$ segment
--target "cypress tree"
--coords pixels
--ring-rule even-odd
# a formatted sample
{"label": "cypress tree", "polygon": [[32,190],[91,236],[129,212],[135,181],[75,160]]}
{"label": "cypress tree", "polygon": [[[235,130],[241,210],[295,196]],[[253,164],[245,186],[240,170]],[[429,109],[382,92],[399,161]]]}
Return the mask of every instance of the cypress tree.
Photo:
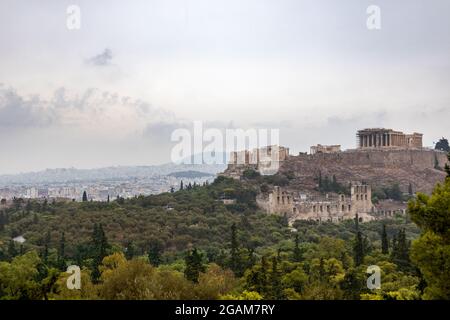
{"label": "cypress tree", "polygon": [[353,251],[354,251],[354,261],[356,266],[358,266],[362,264],[364,257],[364,242],[362,237],[362,233],[358,231],[355,239]]}
{"label": "cypress tree", "polygon": [[87,202],[88,200],[86,191],[84,191],[82,196],[82,200],[83,202]]}
{"label": "cypress tree", "polygon": [[382,234],[381,238],[382,242],[382,253],[384,254],[388,254],[389,252],[389,244],[386,230],[386,226],[387,225],[383,224]]}
{"label": "cypress tree", "polygon": [[359,216],[357,212],[355,215],[354,222],[355,220],[355,229],[358,233],[359,229]]}
{"label": "cypress tree", "polygon": [[258,283],[257,288],[259,293],[265,297],[267,297],[269,293],[268,276],[268,271],[269,267],[265,256],[264,255],[261,259],[261,266],[258,275]]}
{"label": "cypress tree", "polygon": [[44,243],[43,260],[46,265],[48,264],[48,252],[49,246],[51,239],[50,231],[47,231],[46,238],[45,236]]}
{"label": "cypress tree", "polygon": [[278,261],[277,257],[273,257],[272,260],[272,269],[270,274],[271,290],[270,298],[278,300],[282,299],[282,292],[281,277],[280,273],[278,269]]}
{"label": "cypress tree", "polygon": [[181,179],[180,186],[180,190],[183,190],[184,188],[183,182]]}
{"label": "cypress tree", "polygon": [[293,258],[294,262],[300,262],[302,259],[302,253],[299,246],[299,236],[300,235],[296,234],[295,239],[295,244],[293,252]]}
{"label": "cypress tree", "polygon": [[394,246],[392,253],[392,257],[395,263],[399,265],[399,267],[404,268],[408,266],[409,264],[409,250],[410,244],[408,241],[407,242],[405,229],[400,229],[396,238],[395,248]]}
{"label": "cypress tree", "polygon": [[101,263],[103,259],[107,254],[107,250],[109,249],[109,245],[105,234],[103,230],[102,224],[94,224],[94,228],[92,236],[92,246],[93,266],[93,270],[91,276],[94,282],[98,281],[100,276],[100,272],[98,268]]}

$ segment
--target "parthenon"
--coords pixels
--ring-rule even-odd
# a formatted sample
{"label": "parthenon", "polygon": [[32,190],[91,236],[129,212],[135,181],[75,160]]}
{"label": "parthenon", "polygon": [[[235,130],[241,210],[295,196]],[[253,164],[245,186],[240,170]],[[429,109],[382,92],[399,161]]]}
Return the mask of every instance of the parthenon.
{"label": "parthenon", "polygon": [[405,134],[399,131],[395,131],[391,129],[377,128],[370,128],[357,131],[358,142],[358,146],[360,149],[371,148],[422,148],[422,134],[419,133]]}

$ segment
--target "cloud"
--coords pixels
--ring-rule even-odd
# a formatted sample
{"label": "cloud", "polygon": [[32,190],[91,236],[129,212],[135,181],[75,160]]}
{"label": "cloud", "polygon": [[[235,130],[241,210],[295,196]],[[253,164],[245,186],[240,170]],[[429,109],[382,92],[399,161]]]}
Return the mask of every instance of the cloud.
{"label": "cloud", "polygon": [[[14,128],[25,128],[58,126],[62,129],[67,128],[82,128],[106,134],[111,133],[118,134],[118,132],[125,134],[146,131],[155,132],[161,129],[164,133],[162,124],[160,128],[157,123],[169,123],[173,121],[178,121],[172,113],[161,108],[153,107],[151,103],[143,100],[121,95],[115,92],[103,91],[96,88],[89,88],[81,92],[72,93],[64,87],[57,88],[53,94],[48,97],[37,95],[26,96],[19,93],[13,88],[6,88],[0,85],[0,128],[6,128],[10,130]],[[150,128],[146,127],[150,122]]]}
{"label": "cloud", "polygon": [[95,56],[90,58],[86,61],[88,63],[86,64],[97,66],[106,66],[111,65],[111,61],[113,57],[112,51],[110,49],[106,48],[103,52]]}
{"label": "cloud", "polygon": [[56,120],[57,116],[54,110],[47,108],[45,102],[41,100],[39,96],[23,97],[18,94],[13,88],[4,88],[0,86],[0,128],[7,128],[9,129],[13,128],[36,127],[47,127],[53,124]]}

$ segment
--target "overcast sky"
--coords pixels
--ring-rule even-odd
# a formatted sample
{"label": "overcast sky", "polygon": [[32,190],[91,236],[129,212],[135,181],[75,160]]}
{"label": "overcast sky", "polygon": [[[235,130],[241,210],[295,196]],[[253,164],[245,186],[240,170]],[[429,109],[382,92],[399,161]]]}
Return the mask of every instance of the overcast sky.
{"label": "overcast sky", "polygon": [[[312,144],[342,144],[344,148],[355,148],[355,130],[367,127],[387,127],[408,132],[416,131],[424,133],[424,145],[431,145],[442,136],[450,137],[450,0],[371,0],[139,0],[54,1],[0,0],[0,137],[1,141],[0,174],[63,167],[89,168],[116,165],[142,165],[163,163],[170,161],[170,133],[177,128],[188,126],[194,120],[203,120],[208,127],[279,128],[281,142],[294,152],[307,151]],[[381,10],[381,30],[369,30],[366,25],[368,5],[378,5]],[[81,10],[81,29],[72,31],[67,28],[67,6],[77,4]]]}

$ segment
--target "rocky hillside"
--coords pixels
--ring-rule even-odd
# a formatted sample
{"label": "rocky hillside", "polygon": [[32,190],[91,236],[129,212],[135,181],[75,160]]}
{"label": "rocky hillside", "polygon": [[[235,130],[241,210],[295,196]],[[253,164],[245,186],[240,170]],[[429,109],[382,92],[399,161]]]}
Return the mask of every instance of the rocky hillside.
{"label": "rocky hillside", "polygon": [[[334,175],[340,183],[346,184],[352,181],[365,181],[374,186],[389,186],[395,183],[399,183],[401,190],[407,193],[410,183],[414,192],[421,192],[430,193],[436,183],[444,180],[446,173],[442,170],[448,158],[444,152],[427,149],[412,149],[408,150],[374,150],[368,151],[352,150],[336,153],[308,155],[304,154],[292,156],[281,164],[279,175],[289,177],[289,186],[298,190],[312,190],[317,187],[317,179],[319,175],[330,178]],[[233,175],[233,169],[228,168],[224,175]]]}

